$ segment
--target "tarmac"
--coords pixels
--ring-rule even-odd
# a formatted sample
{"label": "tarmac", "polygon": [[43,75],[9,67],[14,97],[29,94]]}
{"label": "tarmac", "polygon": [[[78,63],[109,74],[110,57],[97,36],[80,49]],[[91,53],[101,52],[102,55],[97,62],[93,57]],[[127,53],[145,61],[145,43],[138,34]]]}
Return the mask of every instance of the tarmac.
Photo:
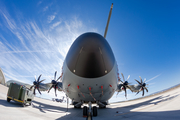
{"label": "tarmac", "polygon": [[[93,117],[93,120],[111,120],[109,119],[118,120],[154,120],[180,120],[180,86],[178,86],[163,92],[157,94],[142,98],[118,103],[114,103],[110,105],[106,106],[108,107],[104,109],[98,109],[98,115],[97,117]],[[75,120],[83,120],[87,119],[82,116],[83,112],[82,108],[80,109],[75,109],[73,106],[69,105],[68,108],[68,112],[67,109],[67,104],[65,103],[60,103],[35,97],[31,106],[24,107],[23,108],[21,104],[12,101],[9,103],[6,101],[8,88],[2,85],[0,85],[0,120],[58,120],[62,119],[64,120],[68,119]]]}

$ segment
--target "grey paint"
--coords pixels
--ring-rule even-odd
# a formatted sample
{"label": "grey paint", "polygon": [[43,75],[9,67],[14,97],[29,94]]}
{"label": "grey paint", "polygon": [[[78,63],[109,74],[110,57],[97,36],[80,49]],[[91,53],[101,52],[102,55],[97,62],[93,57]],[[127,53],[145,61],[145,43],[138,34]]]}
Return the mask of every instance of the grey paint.
{"label": "grey paint", "polygon": [[[113,69],[107,74],[101,77],[95,78],[86,78],[80,77],[71,72],[67,66],[66,62],[64,62],[63,69],[63,76],[62,80],[63,88],[64,92],[73,100],[77,102],[81,101],[81,100],[86,102],[87,101],[95,102],[95,100],[94,101],[93,96],[96,100],[103,101],[101,102],[109,100],[113,95],[115,91],[117,88],[117,66],[115,63]],[[91,93],[92,93],[93,97],[90,94],[89,87],[91,87],[92,88]],[[102,93],[101,86],[103,86],[103,96]],[[77,86],[79,86],[79,90],[78,88]],[[111,85],[112,87],[109,86]],[[84,94],[84,98],[83,96]]]}

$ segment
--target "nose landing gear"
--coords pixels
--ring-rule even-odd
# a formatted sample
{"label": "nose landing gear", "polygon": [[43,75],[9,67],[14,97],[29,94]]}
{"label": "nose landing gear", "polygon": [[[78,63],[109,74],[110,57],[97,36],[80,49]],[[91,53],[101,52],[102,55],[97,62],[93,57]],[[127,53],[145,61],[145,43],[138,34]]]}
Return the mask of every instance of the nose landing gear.
{"label": "nose landing gear", "polygon": [[89,107],[85,106],[83,108],[83,117],[87,117],[87,120],[92,120],[92,114],[95,118],[97,115],[97,107],[95,106],[92,107],[92,103],[90,101],[88,104]]}

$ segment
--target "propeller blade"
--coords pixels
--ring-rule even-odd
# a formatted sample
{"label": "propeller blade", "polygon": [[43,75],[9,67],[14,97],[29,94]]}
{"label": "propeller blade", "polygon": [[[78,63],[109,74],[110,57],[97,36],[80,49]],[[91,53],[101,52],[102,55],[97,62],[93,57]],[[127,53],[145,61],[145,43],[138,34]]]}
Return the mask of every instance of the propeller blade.
{"label": "propeller blade", "polygon": [[42,93],[40,91],[38,87],[37,89],[40,94]]}
{"label": "propeller blade", "polygon": [[38,77],[37,82],[39,82],[40,78],[42,75],[42,74]]}
{"label": "propeller blade", "polygon": [[57,82],[62,76],[62,75],[56,80],[57,71],[55,71],[54,78],[55,79],[51,81],[51,83],[52,85],[48,91],[48,94],[53,87],[54,87],[55,91],[55,96],[57,97],[56,91],[57,89],[58,82]]}
{"label": "propeller blade", "polygon": [[55,81],[57,81],[63,76],[61,76]]}
{"label": "propeller blade", "polygon": [[121,83],[122,82],[123,84],[123,81],[119,79]]}
{"label": "propeller blade", "polygon": [[44,79],[39,82],[39,83],[43,82],[45,79]]}
{"label": "propeller blade", "polygon": [[30,88],[30,91],[34,86],[33,84]]}
{"label": "propeller blade", "polygon": [[135,94],[137,95],[139,92],[139,91]]}
{"label": "propeller blade", "polygon": [[142,82],[142,80],[141,76],[139,76],[140,80],[141,81],[139,81],[135,79],[135,82],[136,80],[139,84],[140,88],[136,95],[141,91],[142,91],[142,96],[144,96],[144,92],[145,94],[144,89],[148,92],[148,89],[144,86],[148,85],[145,83],[146,79],[147,78],[144,78],[144,82]]}
{"label": "propeller blade", "polygon": [[126,88],[127,87],[123,86],[125,92],[125,96],[127,100],[127,95]]}
{"label": "propeller blade", "polygon": [[135,78],[135,82],[136,80],[141,86],[141,83],[137,80]]}
{"label": "propeller blade", "polygon": [[50,92],[50,91],[53,87],[53,85],[52,85],[49,90],[48,93]]}
{"label": "propeller blade", "polygon": [[54,80],[56,80],[56,78],[57,70],[54,75]]}
{"label": "propeller blade", "polygon": [[35,87],[33,93],[35,96]]}
{"label": "propeller blade", "polygon": [[144,78],[144,82],[142,83],[145,83],[146,79],[147,78]]}
{"label": "propeller blade", "polygon": [[57,97],[56,91],[56,87],[58,86],[55,86],[54,90],[55,88],[55,96]]}
{"label": "propeller blade", "polygon": [[127,82],[130,77],[130,75],[128,75]]}
{"label": "propeller blade", "polygon": [[122,72],[121,74],[123,78],[124,83],[125,81],[124,76]]}
{"label": "propeller blade", "polygon": [[143,90],[142,96],[144,96],[144,88],[142,86],[142,92]]}
{"label": "propeller blade", "polygon": [[141,81],[142,84],[142,79],[140,75],[139,77]]}
{"label": "propeller blade", "polygon": [[37,81],[36,78],[36,74],[35,77],[35,81]]}
{"label": "propeller blade", "polygon": [[131,92],[133,92],[129,86],[125,86],[131,90]]}
{"label": "propeller blade", "polygon": [[145,89],[148,93],[148,90],[145,86]]}
{"label": "propeller blade", "polygon": [[119,93],[118,91],[116,96],[116,98]]}

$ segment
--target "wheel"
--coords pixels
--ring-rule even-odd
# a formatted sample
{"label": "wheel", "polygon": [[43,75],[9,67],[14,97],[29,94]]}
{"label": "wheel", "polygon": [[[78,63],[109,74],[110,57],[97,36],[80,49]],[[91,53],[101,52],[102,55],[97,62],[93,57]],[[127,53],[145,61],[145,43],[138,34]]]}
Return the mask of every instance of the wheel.
{"label": "wheel", "polygon": [[9,98],[7,98],[7,102],[10,102],[12,100]]}
{"label": "wheel", "polygon": [[26,107],[26,103],[22,103],[22,106],[25,107]]}
{"label": "wheel", "polygon": [[87,106],[84,106],[83,109],[83,116],[87,116],[87,112],[88,112]]}
{"label": "wheel", "polygon": [[93,106],[93,116],[97,116],[97,107],[95,106]]}

